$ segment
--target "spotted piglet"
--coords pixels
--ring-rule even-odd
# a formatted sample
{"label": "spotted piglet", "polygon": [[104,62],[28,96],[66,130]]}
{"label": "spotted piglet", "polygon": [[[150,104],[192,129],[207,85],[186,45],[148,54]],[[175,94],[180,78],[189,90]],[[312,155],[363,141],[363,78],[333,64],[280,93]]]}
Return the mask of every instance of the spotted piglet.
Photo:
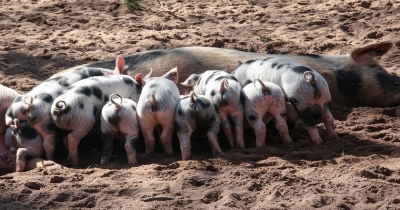
{"label": "spotted piglet", "polygon": [[110,95],[113,93],[118,93],[121,97],[128,98],[134,101],[138,100],[141,91],[141,87],[137,81],[141,81],[142,77],[141,74],[137,74],[134,80],[132,77],[125,75],[116,75],[97,77],[88,78],[77,82],[72,85],[65,91],[55,99],[51,107],[51,117],[56,126],[63,130],[72,131],[67,135],[68,149],[68,161],[71,165],[76,166],[79,164],[78,150],[77,150],[81,139],[88,134],[98,120],[100,120],[101,110],[108,100]]}
{"label": "spotted piglet", "polygon": [[319,73],[312,69],[304,66],[294,61],[277,56],[262,59],[249,61],[241,65],[233,72],[234,76],[238,79],[242,86],[252,82],[255,78],[259,78],[260,80],[274,83],[281,87],[284,92],[298,114],[300,118],[305,125],[310,135],[313,142],[320,144],[323,142],[316,126],[318,119],[315,119],[316,113],[320,119],[321,117],[330,138],[339,138],[335,130],[334,119],[330,110],[331,97],[328,85],[326,81]]}
{"label": "spotted piglet", "polygon": [[250,125],[256,133],[256,147],[264,147],[266,138],[266,128],[265,123],[267,123],[271,120],[274,119],[276,127],[281,137],[283,142],[292,142],[291,138],[290,138],[286,121],[286,107],[284,94],[282,90],[278,85],[268,82],[264,82],[259,79],[254,79],[254,82],[247,85],[242,89],[243,94],[244,108],[244,113],[247,120]]}
{"label": "spotted piglet", "polygon": [[16,152],[16,172],[23,172],[25,168],[26,162],[30,159],[37,157],[41,157],[44,153],[43,146],[43,140],[41,136],[37,133],[35,129],[30,126],[26,121],[20,123],[18,119],[14,119],[14,123],[7,129],[5,137],[5,142],[12,152]]}
{"label": "spotted piglet", "polygon": [[144,137],[146,149],[146,154],[150,154],[154,152],[155,142],[155,138],[153,134],[154,129],[158,125],[162,126],[162,131],[160,137],[161,142],[163,146],[165,154],[170,155],[174,154],[172,146],[172,139],[175,127],[175,108],[180,96],[179,91],[176,85],[179,77],[177,68],[174,68],[161,77],[156,77],[145,79],[144,86],[137,105],[137,112],[141,129]]}
{"label": "spotted piglet", "polygon": [[176,107],[176,114],[175,118],[177,134],[180,142],[180,146],[182,154],[182,160],[189,160],[191,156],[191,143],[190,139],[193,132],[199,130],[206,131],[208,140],[211,147],[214,155],[222,152],[218,143],[217,135],[219,131],[220,121],[219,117],[212,102],[204,96],[197,95],[191,90],[190,94],[182,97]]}
{"label": "spotted piglet", "polygon": [[109,100],[104,106],[101,113],[101,127],[103,147],[103,152],[100,164],[105,164],[109,162],[109,160],[112,148],[112,144],[113,138],[121,139],[125,139],[125,148],[127,155],[128,163],[133,165],[137,164],[136,153],[136,144],[138,139],[139,131],[139,123],[136,111],[136,107],[137,103],[130,99],[126,98],[122,98],[119,94],[114,93],[110,95]]}
{"label": "spotted piglet", "polygon": [[[237,148],[244,148],[245,146],[243,136],[243,106],[241,102],[241,87],[236,78],[223,71],[215,70],[208,70],[201,74],[191,74],[181,85],[188,87],[193,87],[194,92],[197,94],[204,95],[213,102],[216,107],[219,114],[221,126],[230,144],[231,148],[235,148],[235,142]],[[231,123],[232,123],[234,131],[232,130]]]}
{"label": "spotted piglet", "polygon": [[14,119],[26,121],[43,137],[43,146],[45,150],[46,156],[49,160],[54,160],[55,139],[56,127],[50,117],[50,109],[54,99],[58,96],[72,84],[83,79],[97,76],[112,75],[118,75],[123,73],[125,62],[121,56],[116,59],[116,66],[114,70],[91,67],[82,67],[74,71],[62,73],[54,76],[46,80],[34,88],[29,92],[23,96],[17,97],[9,107],[6,113],[6,121],[7,125],[11,125]]}

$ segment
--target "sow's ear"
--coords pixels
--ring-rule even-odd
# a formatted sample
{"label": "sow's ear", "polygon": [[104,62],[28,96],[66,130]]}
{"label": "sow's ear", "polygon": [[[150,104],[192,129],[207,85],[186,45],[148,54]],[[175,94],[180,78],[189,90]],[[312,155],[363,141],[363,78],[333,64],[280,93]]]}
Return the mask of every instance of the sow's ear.
{"label": "sow's ear", "polygon": [[351,56],[355,62],[356,61],[358,63],[363,63],[359,61],[361,61],[367,59],[373,59],[373,57],[378,57],[383,55],[389,51],[392,48],[393,44],[394,43],[388,42],[383,42],[379,43],[370,45],[360,48],[356,49],[352,52],[351,51]]}

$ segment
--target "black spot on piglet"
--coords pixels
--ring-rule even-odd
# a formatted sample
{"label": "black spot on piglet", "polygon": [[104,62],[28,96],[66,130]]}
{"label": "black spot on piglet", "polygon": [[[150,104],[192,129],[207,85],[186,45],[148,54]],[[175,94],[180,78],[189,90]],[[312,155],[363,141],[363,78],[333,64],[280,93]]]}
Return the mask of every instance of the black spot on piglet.
{"label": "black spot on piglet", "polygon": [[200,105],[203,109],[210,107],[211,104],[207,101],[205,99],[204,101],[201,99],[196,99],[196,104]]}
{"label": "black spot on piglet", "polygon": [[113,114],[113,115],[108,117],[108,122],[109,120],[110,124],[117,128],[119,128],[119,121],[120,119],[118,115],[117,114]]}
{"label": "black spot on piglet", "polygon": [[53,98],[50,94],[45,93],[41,93],[38,95],[37,96],[38,99],[43,101],[47,103],[52,103],[54,99]]}
{"label": "black spot on piglet", "polygon": [[92,91],[95,96],[100,100],[102,100],[102,96],[103,96],[101,89],[95,86],[93,88],[92,86]]}
{"label": "black spot on piglet", "polygon": [[304,66],[297,66],[293,68],[293,70],[294,72],[302,74],[307,71],[313,71],[309,68]]}
{"label": "black spot on piglet", "polygon": [[123,77],[124,84],[125,83],[129,85],[132,85],[134,83],[133,79],[131,79],[128,77]]}
{"label": "black spot on piglet", "polygon": [[89,87],[85,86],[83,87],[82,87],[76,90],[76,93],[81,94],[83,94],[89,97],[92,93],[92,91]]}
{"label": "black spot on piglet", "polygon": [[216,93],[213,89],[210,94],[212,95],[210,96],[215,96]]}
{"label": "black spot on piglet", "polygon": [[88,73],[90,77],[101,76],[105,75],[106,74],[102,71],[98,69],[90,69],[89,68]]}
{"label": "black spot on piglet", "polygon": [[63,78],[59,80],[58,83],[60,85],[66,87],[70,86],[70,85],[67,80],[67,78]]}

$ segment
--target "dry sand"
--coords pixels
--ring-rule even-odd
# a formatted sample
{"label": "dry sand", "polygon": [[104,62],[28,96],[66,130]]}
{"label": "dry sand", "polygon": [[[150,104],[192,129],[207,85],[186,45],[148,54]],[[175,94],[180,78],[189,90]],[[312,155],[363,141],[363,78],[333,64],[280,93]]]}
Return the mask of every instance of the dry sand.
{"label": "dry sand", "polygon": [[[109,165],[98,167],[99,151],[82,154],[83,167],[79,169],[64,168],[59,170],[37,169],[21,173],[0,170],[0,209],[184,209],[400,209],[400,107],[384,108],[358,108],[336,107],[333,112],[340,140],[329,140],[321,124],[319,128],[325,143],[319,146],[312,143],[306,130],[290,130],[294,144],[282,144],[276,131],[269,129],[267,148],[254,148],[254,133],[246,131],[247,148],[243,150],[229,149],[227,144],[222,143],[224,154],[212,157],[207,141],[203,139],[193,139],[193,161],[180,161],[179,149],[175,141],[176,157],[166,157],[160,150],[152,157],[143,156],[143,145],[139,145],[139,165],[135,167],[127,166],[123,148],[116,147]],[[162,7],[154,0],[139,1],[146,10],[130,12],[119,0],[86,1],[67,0],[2,0],[0,10],[0,83],[24,93],[54,73],[73,66],[90,62],[114,59],[118,55],[127,55],[152,49],[169,48],[184,46],[212,46],[264,53],[317,53],[332,54],[347,53],[358,47],[381,41],[392,41],[395,45],[381,60],[381,64],[390,72],[400,75],[399,65],[400,27],[399,18],[400,0],[371,1],[367,0],[287,1],[220,0],[208,1],[186,0],[160,0]]]}

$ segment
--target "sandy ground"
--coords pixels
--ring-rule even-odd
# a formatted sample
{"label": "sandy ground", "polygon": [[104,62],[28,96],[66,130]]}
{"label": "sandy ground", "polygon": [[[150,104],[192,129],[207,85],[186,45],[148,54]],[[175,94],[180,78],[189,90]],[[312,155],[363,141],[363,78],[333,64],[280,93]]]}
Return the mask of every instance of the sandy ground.
{"label": "sandy ground", "polygon": [[[400,107],[382,108],[361,108],[335,107],[333,112],[340,140],[329,140],[322,125],[318,125],[325,144],[314,145],[305,130],[291,130],[292,144],[282,144],[276,131],[269,129],[266,148],[254,148],[254,134],[247,130],[245,137],[248,148],[241,150],[229,150],[226,142],[220,142],[225,153],[214,158],[205,139],[193,139],[193,161],[180,161],[179,149],[175,140],[176,157],[165,157],[160,149],[154,156],[144,157],[143,142],[139,147],[139,165],[135,167],[127,166],[123,147],[117,144],[110,165],[98,166],[99,154],[97,150],[81,152],[82,168],[54,170],[38,169],[21,173],[0,170],[0,209],[81,209],[85,208],[104,209],[332,209],[400,209]],[[390,72],[400,75],[399,65],[400,25],[398,21],[400,1],[391,0],[375,1],[364,0],[292,1],[215,0],[211,1],[183,0],[160,0],[162,7],[154,0],[140,1],[145,10],[131,12],[117,0],[88,1],[64,0],[53,1],[47,0],[2,0],[0,10],[0,83],[24,93],[54,73],[73,66],[90,62],[114,59],[118,55],[127,55],[147,50],[185,46],[212,46],[264,53],[319,53],[332,54],[347,53],[358,47],[381,41],[392,41],[395,45],[381,60],[381,64]]]}

